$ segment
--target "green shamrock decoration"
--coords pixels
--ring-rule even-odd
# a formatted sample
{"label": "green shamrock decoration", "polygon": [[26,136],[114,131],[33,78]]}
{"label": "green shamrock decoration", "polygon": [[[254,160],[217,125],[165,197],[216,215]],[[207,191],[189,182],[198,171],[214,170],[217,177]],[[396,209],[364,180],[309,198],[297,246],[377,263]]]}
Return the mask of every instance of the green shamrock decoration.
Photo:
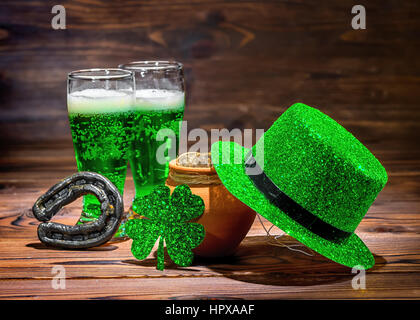
{"label": "green shamrock decoration", "polygon": [[204,238],[205,232],[204,228],[201,224],[189,222],[191,220],[201,215],[204,211],[204,203],[201,197],[192,194],[190,188],[186,185],[178,185],[170,196],[170,189],[166,186],[158,186],[148,195],[136,200],[136,204],[140,210],[139,214],[145,217],[141,219],[133,219],[128,221],[126,225],[126,230],[127,234],[133,241],[131,249],[132,253],[137,259],[142,260],[148,256],[159,237],[159,244],[157,252],[157,270],[164,270],[164,241],[165,241],[168,253],[174,263],[181,266],[187,266],[191,265],[194,256],[191,250],[199,245]]}

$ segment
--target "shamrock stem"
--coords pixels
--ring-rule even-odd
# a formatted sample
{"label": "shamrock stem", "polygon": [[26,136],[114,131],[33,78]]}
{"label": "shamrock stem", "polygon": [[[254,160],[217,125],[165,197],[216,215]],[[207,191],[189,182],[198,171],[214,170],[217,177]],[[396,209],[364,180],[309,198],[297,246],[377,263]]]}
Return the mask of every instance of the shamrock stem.
{"label": "shamrock stem", "polygon": [[162,235],[159,240],[159,243],[157,251],[157,269],[162,271],[163,269],[164,271],[164,243]]}

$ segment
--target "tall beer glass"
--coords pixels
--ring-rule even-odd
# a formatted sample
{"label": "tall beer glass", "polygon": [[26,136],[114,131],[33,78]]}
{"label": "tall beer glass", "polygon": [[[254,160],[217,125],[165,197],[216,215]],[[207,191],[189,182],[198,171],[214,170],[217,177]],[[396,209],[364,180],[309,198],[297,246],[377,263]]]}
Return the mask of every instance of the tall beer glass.
{"label": "tall beer glass", "polygon": [[[128,161],[128,154],[132,139],[132,128],[134,116],[133,109],[135,86],[134,74],[130,71],[118,69],[90,69],[75,71],[68,74],[68,81],[67,96],[69,119],[77,166],[79,171],[88,171],[100,173],[106,177],[123,193]],[[86,223],[98,218],[101,213],[99,201],[92,195],[86,195],[83,199],[83,211],[78,223]],[[122,238],[124,234],[124,227],[123,222],[113,238]]]}
{"label": "tall beer glass", "polygon": [[[129,162],[135,186],[136,198],[143,196],[149,193],[158,185],[164,184],[169,172],[168,162],[178,154],[179,138],[179,128],[183,117],[185,105],[185,96],[183,67],[181,63],[169,61],[138,61],[119,66],[123,69],[133,71],[135,75],[136,88],[135,117],[133,128],[134,136]],[[138,213],[137,206],[133,202],[133,211]],[[166,148],[165,157],[162,161],[162,151]],[[172,136],[164,129],[170,129],[173,134]]]}

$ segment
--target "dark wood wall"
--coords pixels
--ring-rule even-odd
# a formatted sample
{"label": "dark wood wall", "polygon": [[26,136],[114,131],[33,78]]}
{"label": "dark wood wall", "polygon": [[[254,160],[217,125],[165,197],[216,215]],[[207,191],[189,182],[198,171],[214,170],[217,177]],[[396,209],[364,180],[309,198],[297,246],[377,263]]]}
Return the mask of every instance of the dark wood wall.
{"label": "dark wood wall", "polygon": [[[184,63],[186,70],[188,102],[185,118],[190,128],[266,128],[291,104],[298,101],[317,107],[344,125],[368,146],[391,153],[395,145],[400,147],[399,153],[395,157],[410,157],[418,148],[416,135],[420,128],[420,2],[392,0],[378,1],[317,1],[313,0],[271,1],[228,1],[192,0],[141,1],[127,0],[31,1],[1,0],[0,5],[0,131],[2,144],[60,141],[71,144],[66,111],[66,76],[69,71],[82,68],[113,66],[132,60],[155,59],[175,59]],[[367,11],[367,30],[353,30],[351,26],[351,7],[356,4],[364,4]],[[56,4],[63,4],[67,12],[67,30],[53,30],[51,26],[51,8]]]}

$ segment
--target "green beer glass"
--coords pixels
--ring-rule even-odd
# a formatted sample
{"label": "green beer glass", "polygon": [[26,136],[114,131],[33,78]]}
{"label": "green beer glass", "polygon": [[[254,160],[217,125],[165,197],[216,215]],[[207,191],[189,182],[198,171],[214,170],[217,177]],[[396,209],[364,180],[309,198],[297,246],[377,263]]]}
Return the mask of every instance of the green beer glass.
{"label": "green beer glass", "polygon": [[[129,161],[135,186],[136,198],[146,195],[152,191],[156,186],[164,184],[169,172],[169,161],[178,155],[180,126],[183,118],[185,103],[185,88],[182,63],[168,61],[138,61],[118,66],[134,72],[136,85],[135,110],[135,118],[133,126],[133,141]],[[139,213],[134,201],[132,208],[135,213]]]}
{"label": "green beer glass", "polygon": [[[134,117],[133,109],[135,89],[134,74],[128,70],[115,69],[94,69],[74,71],[68,74],[67,99],[69,120],[78,171],[88,171],[100,173],[109,179],[119,190],[123,194],[128,162],[128,156],[132,140],[132,128]],[[87,223],[99,217],[101,213],[100,204],[96,197],[92,195],[85,195],[83,199],[83,210],[78,223]],[[123,222],[113,239],[120,239],[125,237]]]}

